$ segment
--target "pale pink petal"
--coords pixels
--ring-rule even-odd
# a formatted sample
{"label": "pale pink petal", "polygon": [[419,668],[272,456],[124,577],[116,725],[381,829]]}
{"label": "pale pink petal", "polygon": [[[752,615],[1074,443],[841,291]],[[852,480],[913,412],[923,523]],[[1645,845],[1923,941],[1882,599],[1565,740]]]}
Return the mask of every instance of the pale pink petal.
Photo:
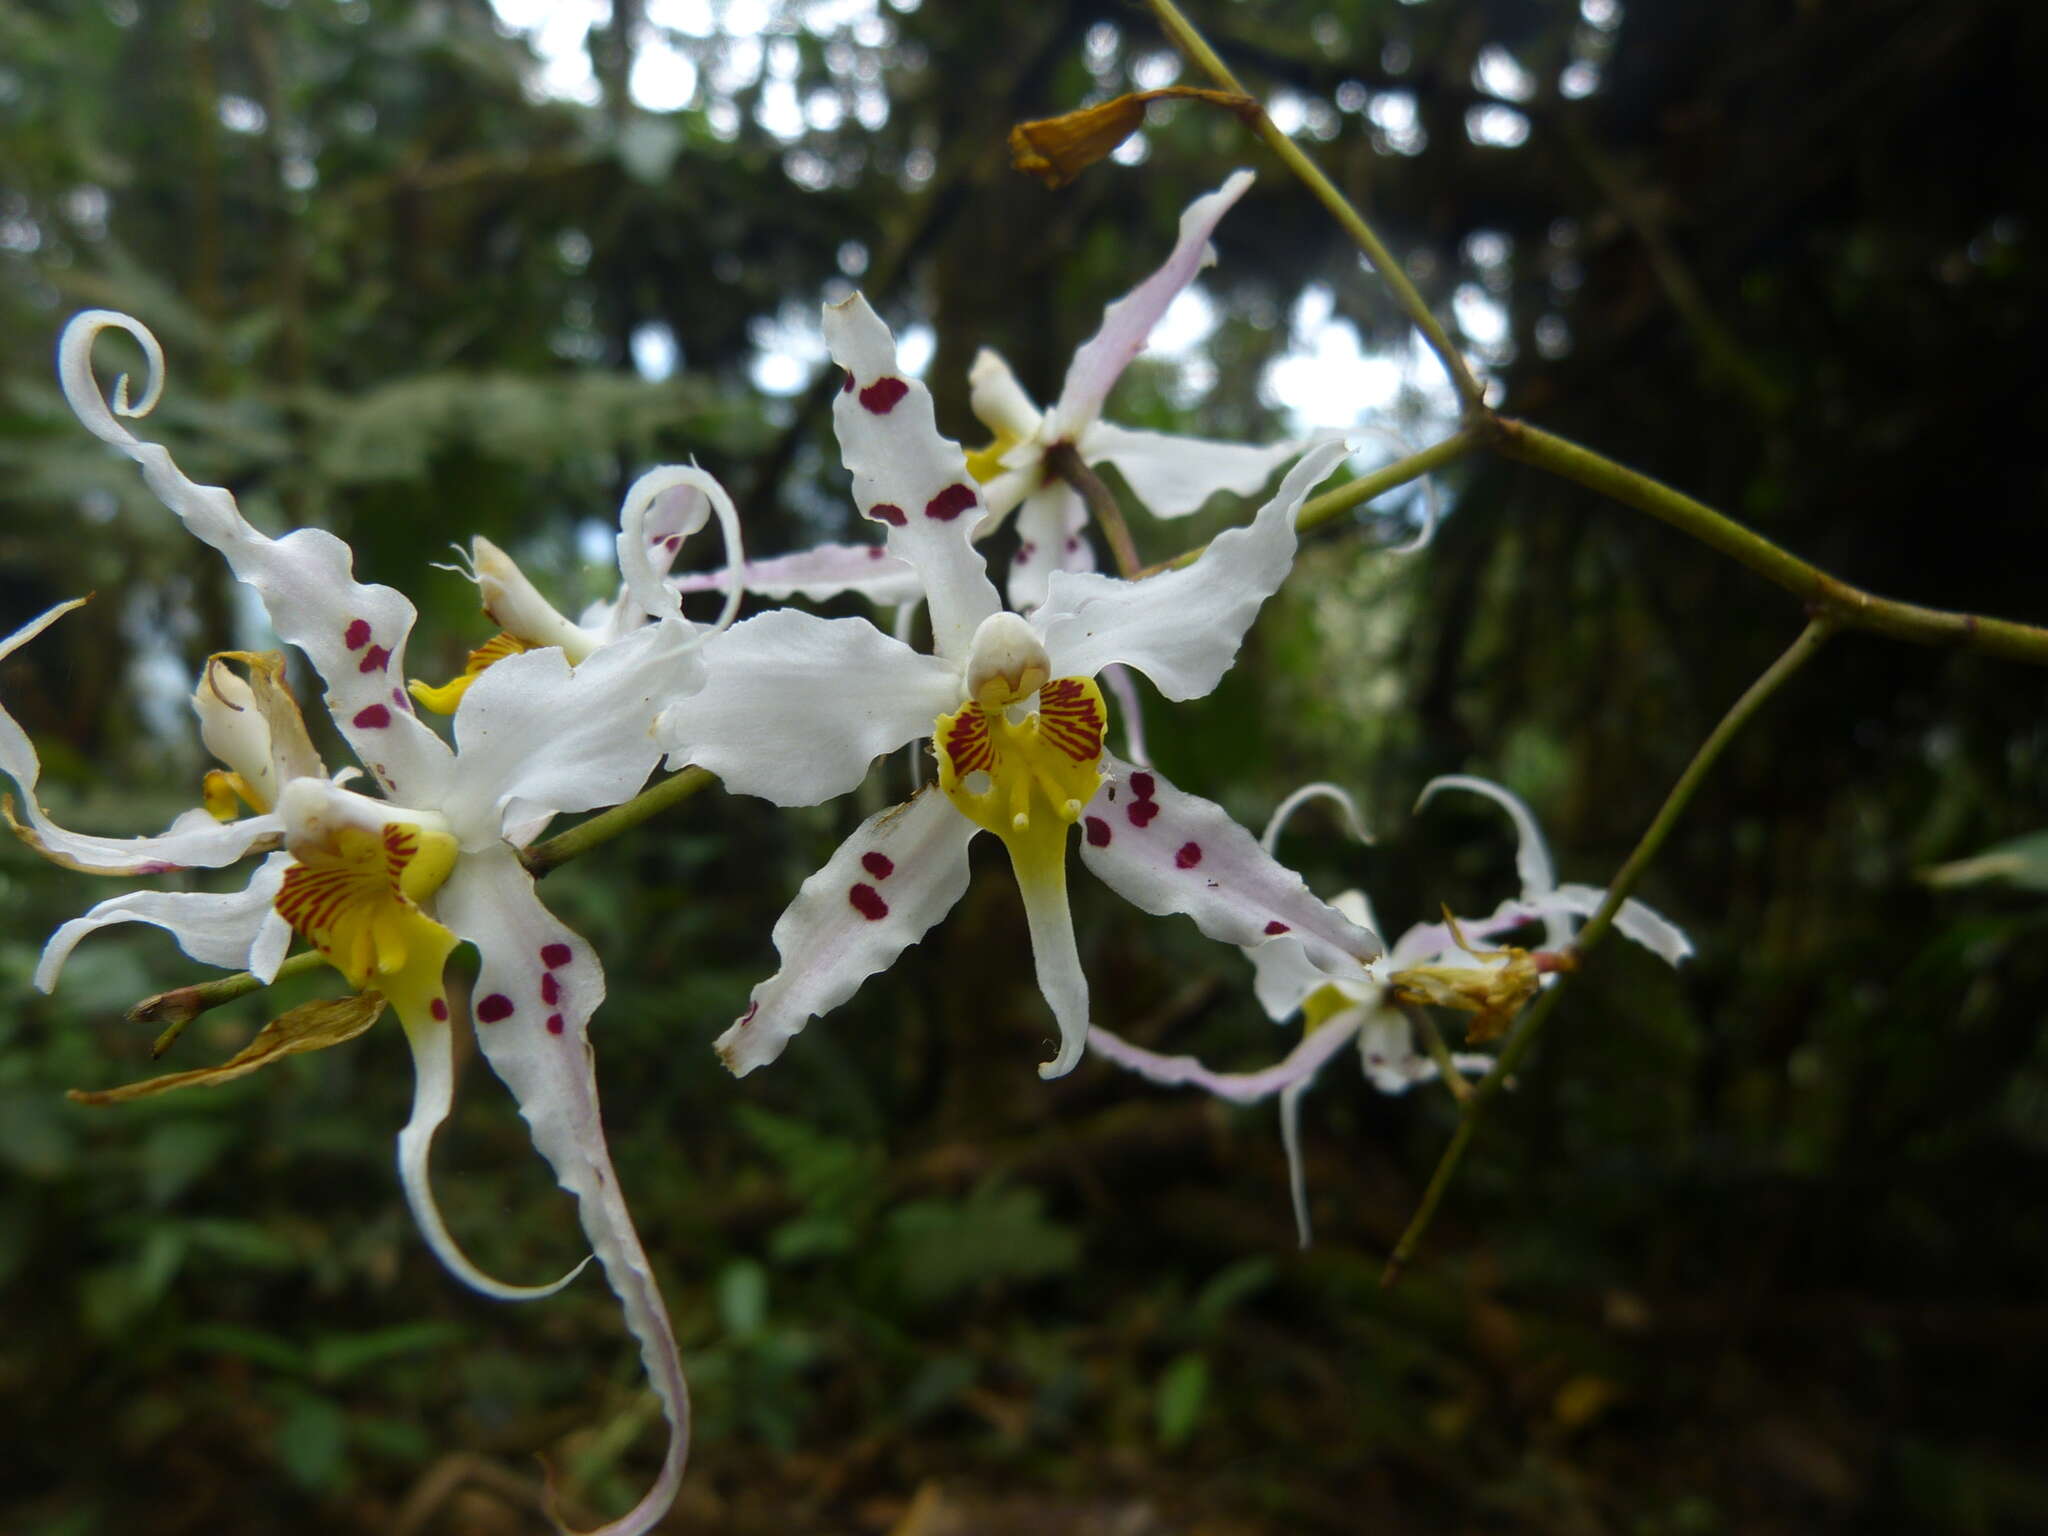
{"label": "pale pink petal", "polygon": [[248,885],[242,891],[220,894],[183,891],[133,891],[100,902],[83,915],[62,924],[48,940],[34,976],[35,987],[46,993],[53,990],[73,949],[86,935],[110,925],[138,922],[157,926],[170,932],[184,952],[199,962],[232,970],[249,969],[265,979],[274,974],[289,942],[290,930],[272,907],[291,856],[274,852],[255,869]]}
{"label": "pale pink petal", "polygon": [[1049,413],[1044,432],[1047,442],[1074,437],[1098,417],[1110,389],[1143,347],[1152,330],[1179,293],[1214,259],[1208,240],[1223,216],[1253,183],[1251,171],[1237,171],[1218,190],[1199,197],[1182,213],[1177,242],[1164,264],[1129,293],[1107,306],[1100,330],[1076,352],[1069,367],[1058,403]]}
{"label": "pale pink petal", "polygon": [[1521,894],[1525,900],[1551,891],[1556,885],[1554,866],[1534,814],[1522,799],[1496,783],[1474,775],[1444,775],[1432,779],[1424,786],[1414,808],[1419,811],[1440,789],[1460,789],[1491,800],[1507,812],[1515,827],[1518,839],[1516,866],[1521,885]]}
{"label": "pale pink petal", "polygon": [[[280,830],[276,817],[251,817],[223,824],[198,808],[180,815],[163,834],[135,837],[106,837],[70,832],[50,819],[36,798],[41,766],[32,742],[13,717],[0,707],[0,770],[13,779],[22,793],[21,811],[33,846],[57,862],[89,872],[107,874],[151,874],[187,867],[216,867],[237,861],[259,840]],[[0,658],[4,658],[86,600],[78,599],[54,606],[0,642]]]}
{"label": "pale pink petal", "polygon": [[783,964],[773,976],[754,988],[746,1012],[718,1038],[717,1049],[729,1068],[740,1076],[774,1060],[812,1017],[824,1015],[851,998],[867,978],[886,969],[956,904],[968,885],[967,846],[976,829],[942,794],[929,788],[905,803],[869,817],[804,885],[776,923],[771,937]]}
{"label": "pale pink petal", "polygon": [[1079,493],[1063,482],[1054,482],[1025,498],[1016,518],[1020,543],[1008,573],[1007,592],[1011,608],[1026,613],[1045,600],[1048,580],[1054,571],[1092,571],[1095,566],[1094,550],[1086,537],[1088,510]]}
{"label": "pale pink petal", "polygon": [[[794,597],[819,602],[848,592],[881,606],[894,606],[921,598],[924,592],[916,571],[879,544],[824,544],[796,553],[748,561],[738,573],[743,590],[781,601]],[[728,590],[733,576],[726,570],[672,576],[669,583],[680,593]]]}
{"label": "pale pink petal", "polygon": [[980,348],[969,367],[970,407],[977,419],[993,433],[1020,441],[1032,438],[1040,426],[1041,413],[1003,358],[990,348]]}
{"label": "pale pink petal", "polygon": [[397,1158],[402,1190],[424,1241],[440,1262],[463,1284],[493,1299],[509,1301],[534,1300],[554,1294],[576,1277],[589,1262],[587,1258],[553,1283],[531,1286],[510,1285],[485,1274],[467,1257],[448,1230],[432,1191],[429,1159],[434,1134],[447,1118],[452,1102],[454,1075],[450,1022],[429,1018],[403,1021],[414,1063],[415,1085],[411,1116],[397,1138]]}
{"label": "pale pink petal", "polygon": [[1247,948],[1287,936],[1301,945],[1311,964],[1331,979],[1363,980],[1363,966],[1381,951],[1377,938],[1316,897],[1296,873],[1279,864],[1218,805],[1175,788],[1154,770],[1137,769],[1106,753],[1102,761],[1103,783],[1082,817],[1081,855],[1091,871],[1147,913],[1186,913],[1211,938]]}
{"label": "pale pink petal", "polygon": [[790,805],[814,804],[857,786],[875,757],[931,732],[938,715],[958,708],[963,694],[956,667],[918,652],[858,619],[829,619],[781,608],[749,619],[709,641],[702,650],[707,681],[701,690],[679,701],[661,716],[661,738],[674,764],[695,763],[717,774],[729,789]]}
{"label": "pale pink petal", "polygon": [[1151,1081],[1162,1085],[1195,1087],[1235,1104],[1251,1104],[1308,1083],[1354,1034],[1363,1010],[1349,1010],[1335,1015],[1319,1029],[1308,1032],[1280,1062],[1253,1072],[1217,1072],[1190,1055],[1166,1055],[1137,1047],[1098,1025],[1089,1028],[1087,1049]]}
{"label": "pale pink petal", "polygon": [[668,618],[647,624],[601,647],[572,669],[560,649],[549,647],[513,655],[491,665],[465,692],[454,718],[459,772],[439,808],[466,849],[495,844],[506,832],[508,813],[571,813],[615,805],[636,794],[664,755],[654,729],[660,712],[700,681],[705,672],[688,623]]}
{"label": "pale pink petal", "polygon": [[1459,944],[1458,934],[1474,949],[1485,950],[1491,942],[1543,920],[1544,915],[1536,903],[1510,899],[1501,903],[1494,913],[1483,918],[1459,919],[1456,933],[1447,922],[1418,923],[1403,933],[1390,949],[1386,969],[1391,971],[1431,962],[1461,963],[1476,967],[1492,963],[1477,958]]}
{"label": "pale pink petal", "polygon": [[[695,466],[667,465],[643,473],[629,489],[622,503],[616,552],[627,595],[653,619],[681,619],[679,594],[666,578],[684,536],[702,526],[708,515],[717,517],[724,538],[728,578],[745,564],[737,510],[719,480]],[[720,615],[711,628],[715,632],[729,627],[736,617],[743,590],[730,579],[724,584],[727,596]]]}
{"label": "pale pink petal", "polygon": [[[1271,937],[1246,948],[1245,954],[1254,967],[1253,994],[1261,1009],[1277,1024],[1294,1017],[1308,997],[1336,980],[1313,963],[1304,945],[1290,933]],[[1349,993],[1366,993],[1374,987],[1362,974],[1342,984]]]}
{"label": "pale pink petal", "polygon": [[1045,476],[1041,453],[1035,444],[1025,444],[1011,450],[1005,457],[1005,463],[1012,458],[1020,461],[1017,465],[1006,467],[980,487],[985,509],[982,519],[972,533],[976,540],[987,537],[999,527],[1004,517],[1044,484]]}
{"label": "pale pink petal", "polygon": [[1099,674],[1098,679],[1116,701],[1116,715],[1123,727],[1125,742],[1125,756],[1137,767],[1149,767],[1151,762],[1145,740],[1141,699],[1129,669],[1119,664],[1111,664]]}
{"label": "pale pink petal", "polygon": [[1077,1065],[1086,1048],[1089,1025],[1089,988],[1079,958],[1066,882],[1065,856],[1046,866],[1013,862],[1031,941],[1035,975],[1042,995],[1053,1012],[1059,1035],[1054,1057],[1038,1067],[1040,1078],[1048,1080],[1065,1075]]}
{"label": "pale pink petal", "polygon": [[1308,451],[1249,525],[1220,534],[1193,564],[1133,582],[1086,574],[1053,573],[1047,599],[1032,620],[1043,636],[1056,675],[1092,675],[1111,662],[1123,662],[1146,674],[1168,699],[1181,700],[1210,693],[1234,660],[1244,635],[1261,607],[1287,577],[1298,545],[1293,521],[1303,499],[1345,453],[1342,444],[1324,444]]}
{"label": "pale pink petal", "polygon": [[[1336,805],[1346,828],[1357,841],[1368,845],[1374,841],[1352,795],[1339,785],[1326,781],[1314,781],[1301,786],[1287,795],[1273,813],[1260,839],[1262,847],[1269,853],[1274,852],[1279,837],[1294,814],[1305,805],[1317,800],[1326,800]],[[1363,901],[1363,893],[1346,893],[1357,895]]]}
{"label": "pale pink petal", "polygon": [[932,615],[935,645],[939,655],[963,660],[978,623],[1001,606],[984,564],[969,540],[983,517],[982,499],[958,445],[939,434],[929,389],[900,369],[892,334],[858,292],[841,304],[825,306],[823,327],[832,358],[845,372],[844,386],[834,401],[834,421],[845,465],[852,476],[855,502],[863,515],[886,526],[889,550],[918,571]]}
{"label": "pale pink petal", "polygon": [[1196,512],[1217,492],[1246,497],[1262,489],[1279,468],[1302,452],[1306,444],[1291,440],[1268,445],[1244,445],[1126,428],[1098,421],[1085,432],[1079,450],[1087,463],[1111,463],[1121,472],[1139,502],[1158,518],[1177,518]]}
{"label": "pale pink petal", "polygon": [[1412,1024],[1399,1011],[1383,1007],[1366,1010],[1358,1031],[1360,1059],[1366,1076],[1378,1091],[1391,1095],[1404,1094],[1411,1086],[1435,1080],[1439,1074],[1435,1063],[1415,1049]]}
{"label": "pale pink petal", "polygon": [[[1668,919],[1644,903],[1631,898],[1623,902],[1614,919],[1615,930],[1674,966],[1691,957],[1695,951],[1687,935]],[[1604,890],[1586,885],[1567,882],[1531,904],[1541,911],[1558,910],[1581,918],[1590,917],[1607,898]]]}
{"label": "pale pink petal", "polygon": [[[94,309],[73,317],[60,342],[60,378],[68,401],[86,428],[139,463],[149,487],[195,535],[224,555],[235,577],[257,591],[279,636],[308,655],[325,682],[327,708],[361,760],[393,797],[428,804],[438,799],[451,763],[447,744],[415,716],[405,688],[405,648],[416,614],[412,604],[393,588],[356,582],[349,546],[325,530],[302,529],[273,541],[245,521],[226,489],[198,485],[183,474],[162,446],[138,440],[115,416],[142,416],[161,390],[161,355],[151,334],[136,320],[114,312]],[[113,411],[101,395],[90,364],[94,338],[107,327],[123,330],[143,343],[153,362],[151,382],[142,405],[124,410],[125,388],[118,386]]]}
{"label": "pale pink petal", "polygon": [[1288,1167],[1290,1199],[1297,1229],[1298,1246],[1305,1250],[1312,1244],[1312,1226],[1306,1186],[1305,1163],[1300,1130],[1300,1103],[1311,1083],[1305,1081],[1290,1085],[1280,1093],[1279,1115],[1283,1148]]}
{"label": "pale pink petal", "polygon": [[671,1506],[683,1473],[690,1439],[690,1403],[678,1348],[656,1278],[636,1233],[605,1144],[588,1022],[606,990],[595,952],[542,906],[513,849],[502,848],[463,857],[436,900],[438,918],[477,947],[480,964],[471,1008],[480,1051],[513,1095],[535,1144],[575,1200],[582,1228],[616,1296],[668,1422],[663,1469],[633,1510],[591,1536],[636,1536],[654,1526]]}

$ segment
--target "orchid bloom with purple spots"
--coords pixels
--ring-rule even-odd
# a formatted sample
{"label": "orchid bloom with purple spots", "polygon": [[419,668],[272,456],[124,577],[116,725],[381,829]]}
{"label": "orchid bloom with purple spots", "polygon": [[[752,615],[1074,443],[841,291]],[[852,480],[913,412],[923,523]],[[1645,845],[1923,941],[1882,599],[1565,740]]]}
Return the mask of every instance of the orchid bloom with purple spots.
{"label": "orchid bloom with purple spots", "polygon": [[[70,833],[53,822],[35,799],[40,765],[26,734],[0,710],[0,765],[24,795],[24,839],[71,868],[114,875],[219,867],[272,848],[244,890],[230,895],[145,890],[113,897],[56,930],[35,977],[49,991],[79,940],[108,925],[139,921],[167,929],[192,958],[271,979],[298,931],[362,993],[376,992],[398,1012],[416,1064],[412,1116],[397,1140],[404,1193],[430,1248],[463,1283],[502,1300],[545,1296],[565,1285],[509,1286],[478,1271],[450,1237],[431,1194],[429,1142],[449,1111],[453,1085],[452,1026],[441,973],[453,948],[469,941],[479,956],[473,1011],[480,1050],[515,1097],[536,1145],[577,1203],[582,1227],[619,1301],[669,1422],[666,1458],[654,1487],[605,1533],[630,1536],[650,1528],[672,1504],[688,1451],[689,1401],[672,1327],[613,1172],[602,1127],[588,1026],[606,987],[593,949],[543,907],[518,853],[556,815],[615,805],[637,791],[662,756],[651,730],[659,709],[703,680],[702,629],[683,620],[650,557],[649,516],[665,494],[683,486],[705,494],[733,535],[730,503],[707,475],[687,467],[652,471],[629,492],[621,537],[621,566],[645,609],[576,659],[552,636],[472,677],[453,713],[454,746],[416,717],[400,682],[416,610],[397,590],[356,582],[350,548],[330,533],[306,528],[272,540],[246,522],[228,491],[190,481],[161,446],[138,439],[118,418],[146,415],[161,391],[163,360],[154,336],[131,317],[94,310],[72,320],[59,347],[62,386],[85,427],[139,463],[148,486],[259,595],[278,633],[318,668],[334,722],[381,791],[381,799],[342,786],[357,770],[328,775],[285,683],[283,657],[230,653],[212,659],[194,701],[206,745],[222,759],[197,808],[159,835],[117,839]],[[111,326],[140,343],[151,367],[144,400],[130,407],[124,376],[109,408],[91,371],[93,340]],[[53,609],[0,643],[1,657],[46,629],[76,602]]]}
{"label": "orchid bloom with purple spots", "polygon": [[1048,464],[1054,449],[1069,444],[1085,464],[1114,464],[1139,500],[1157,517],[1178,518],[1194,512],[1218,490],[1248,496],[1264,485],[1274,470],[1303,451],[1300,441],[1251,446],[1126,428],[1100,419],[1107,396],[1173,302],[1215,258],[1209,240],[1222,218],[1253,184],[1252,172],[1237,171],[1217,190],[1199,197],[1183,212],[1177,242],[1162,266],[1126,295],[1107,306],[1100,329],[1072,357],[1058,401],[1041,413],[999,354],[985,348],[976,355],[970,370],[971,409],[995,437],[988,447],[970,456],[987,508],[978,537],[1015,509],[1021,544],[1007,581],[1010,602],[1021,611],[1043,601],[1051,572],[1093,569],[1093,550],[1082,535],[1088,515],[1080,494]]}
{"label": "orchid bloom with purple spots", "polygon": [[723,629],[733,622],[746,587],[731,575],[745,564],[738,554],[737,512],[717,480],[695,467],[666,466],[648,472],[630,489],[622,509],[620,531],[615,542],[621,582],[615,598],[593,604],[575,621],[566,617],[539,591],[509,555],[483,536],[475,536],[459,570],[477,585],[485,615],[500,632],[470,653],[464,671],[438,688],[416,681],[409,685],[411,696],[436,713],[453,714],[467,689],[491,664],[535,648],[556,647],[573,667],[659,618],[682,619],[679,594],[686,587],[669,571],[683,544],[716,514],[729,543],[727,567],[719,573],[727,598],[713,629]]}
{"label": "orchid bloom with purple spots", "polygon": [[[1517,829],[1520,894],[1481,919],[1419,923],[1402,934],[1385,956],[1349,979],[1333,977],[1298,945],[1284,938],[1250,949],[1258,1001],[1276,1023],[1300,1013],[1305,1037],[1282,1061],[1253,1072],[1216,1072],[1189,1055],[1165,1055],[1133,1045],[1106,1029],[1090,1028],[1090,1050],[1154,1082],[1199,1088],[1234,1103],[1248,1104],[1278,1095],[1295,1218],[1302,1247],[1311,1239],[1299,1134],[1299,1101],[1320,1070],[1354,1039],[1366,1077],[1382,1093],[1398,1094],[1439,1077],[1438,1063],[1416,1050],[1412,1025],[1402,1005],[1445,1000],[1452,985],[1518,1003],[1559,974],[1523,951],[1476,947],[1530,925],[1543,925],[1543,954],[1560,955],[1570,945],[1574,919],[1590,916],[1606,897],[1598,887],[1556,882],[1554,866],[1532,811],[1512,792],[1479,777],[1452,774],[1429,781],[1417,802],[1418,809],[1442,789],[1459,789],[1489,798],[1506,810]],[[1615,930],[1675,966],[1692,954],[1692,945],[1681,930],[1644,904],[1629,898],[1616,913]],[[1339,805],[1357,836],[1364,837],[1356,806],[1336,785],[1316,784],[1297,791],[1278,807],[1262,841],[1270,853],[1291,814],[1310,798],[1329,798]],[[1351,889],[1336,897],[1332,905],[1364,928],[1376,923],[1365,893]],[[1489,1053],[1452,1053],[1451,1065],[1463,1075],[1484,1074],[1495,1062]]]}
{"label": "orchid bloom with purple spots", "polygon": [[785,608],[744,621],[706,645],[707,686],[665,713],[661,728],[676,761],[704,765],[734,789],[790,805],[813,804],[855,788],[877,756],[929,736],[938,757],[939,783],[865,822],[805,885],[773,930],[782,969],[755,989],[745,1014],[718,1042],[725,1061],[740,1074],[773,1060],[809,1019],[841,1004],[949,911],[967,888],[969,839],[986,829],[1004,841],[1019,882],[1039,984],[1060,1026],[1060,1047],[1041,1075],[1070,1071],[1085,1046],[1089,1005],[1065,887],[1067,831],[1079,826],[1081,860],[1116,891],[1152,914],[1187,913],[1210,936],[1249,946],[1286,934],[1310,964],[1350,976],[1378,951],[1377,940],[1314,896],[1220,808],[1104,751],[1107,710],[1095,676],[1118,661],[1146,675],[1169,700],[1205,696],[1222,679],[1256,613],[1288,573],[1297,547],[1293,521],[1300,502],[1345,451],[1340,443],[1312,449],[1248,526],[1221,534],[1194,564],[1138,582],[1061,571],[1029,619],[1005,610],[969,537],[983,506],[959,447],[938,434],[929,391],[901,374],[891,333],[858,294],[825,312],[826,342],[849,379],[835,406],[835,424],[862,514],[885,527],[888,551],[917,572],[930,612],[935,652],[925,655],[860,619],[827,619]]}
{"label": "orchid bloom with purple spots", "polygon": [[[1079,493],[1050,468],[1049,454],[1071,444],[1084,463],[1116,465],[1140,501],[1158,517],[1176,518],[1195,512],[1216,491],[1248,496],[1263,487],[1276,469],[1303,451],[1301,441],[1249,446],[1126,428],[1101,420],[1103,403],[1177,296],[1215,259],[1209,241],[1218,223],[1254,182],[1251,171],[1239,171],[1220,188],[1196,199],[1182,215],[1177,243],[1162,266],[1126,295],[1107,306],[1099,332],[1075,352],[1055,406],[1040,412],[997,352],[979,350],[970,370],[971,409],[995,439],[966,460],[980,491],[980,514],[970,535],[979,541],[1015,510],[1021,540],[1006,583],[1010,606],[1022,612],[1045,600],[1052,572],[1094,570],[1094,553],[1084,533],[1089,514]],[[851,591],[885,607],[916,599],[920,591],[918,571],[889,546],[829,544],[744,565],[740,578],[749,590],[780,600],[796,595],[814,601]],[[902,376],[861,384],[854,394],[862,406],[885,413],[901,398]],[[718,590],[730,579],[722,572],[677,577],[681,591]]]}

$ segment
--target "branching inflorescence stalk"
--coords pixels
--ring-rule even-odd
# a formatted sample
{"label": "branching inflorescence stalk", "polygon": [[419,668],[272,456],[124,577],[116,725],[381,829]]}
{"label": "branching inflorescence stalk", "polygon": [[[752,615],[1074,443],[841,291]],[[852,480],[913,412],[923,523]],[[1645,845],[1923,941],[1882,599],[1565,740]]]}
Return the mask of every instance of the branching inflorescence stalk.
{"label": "branching inflorescence stalk", "polygon": [[[1464,421],[1458,433],[1304,503],[1296,523],[1302,533],[1333,522],[1359,506],[1483,448],[1547,471],[1649,514],[1797,596],[1811,620],[1797,641],[1745,692],[1698,751],[1574,943],[1581,957],[1599,944],[1722,750],[1772,693],[1836,630],[1861,629],[1911,643],[1958,648],[2048,666],[2048,628],[1879,598],[1816,567],[1706,504],[1583,446],[1488,408],[1482,385],[1408,276],[1367,222],[1307,155],[1259,108],[1239,114],[1346,230],[1439,359],[1462,402]],[[1390,1283],[1414,1256],[1490,1102],[1533,1047],[1566,984],[1561,977],[1533,1004],[1486,1076],[1461,1095],[1461,1120],[1383,1276]],[[522,861],[536,878],[637,827],[708,786],[713,776],[694,767],[665,779],[625,802],[522,852]],[[159,1055],[198,1014],[266,985],[246,972],[157,993],[129,1010],[130,1021],[166,1025],[155,1046]],[[1086,498],[1124,576],[1142,578],[1198,559],[1202,546],[1142,570],[1127,527],[1108,488],[1070,452],[1055,470]],[[1189,59],[1226,91],[1245,94],[1234,75],[1172,0],[1147,0],[1165,31]],[[321,962],[311,951],[286,960],[277,975],[298,975]],[[1442,1067],[1449,1055],[1433,1028],[1422,1035]]]}
{"label": "branching inflorescence stalk", "polygon": [[[1483,387],[1407,275],[1360,213],[1262,109],[1239,114],[1346,230],[1441,362],[1463,405],[1463,429],[1452,437],[1305,505],[1299,524],[1305,529],[1480,447],[1560,476],[1655,517],[1799,597],[1811,621],[1791,648],[1744,693],[1696,754],[1574,945],[1581,956],[1598,944],[1720,753],[1767,698],[1837,629],[1861,629],[1910,643],[1970,650],[2037,665],[2048,665],[2048,629],[1974,614],[1939,610],[1875,596],[1822,570],[1703,502],[1583,446],[1488,408]],[[1487,1075],[1462,1100],[1460,1122],[1385,1270],[1382,1283],[1391,1283],[1413,1256],[1464,1156],[1487,1105],[1531,1049],[1566,984],[1561,977],[1533,1005]],[[1223,89],[1249,97],[1234,74],[1172,0],[1147,0],[1164,31],[1188,59]]]}
{"label": "branching inflorescence stalk", "polygon": [[[1615,914],[1635,888],[1720,755],[1760,707],[1814,654],[1834,629],[1827,620],[1815,618],[1788,649],[1741,695],[1694,755],[1593,914],[1575,938],[1571,949],[1583,959],[1611,930]],[[1436,1169],[1416,1211],[1392,1253],[1382,1277],[1382,1285],[1391,1284],[1412,1257],[1429,1226],[1488,1104],[1529,1052],[1569,981],[1561,974],[1529,1010],[1490,1069],[1465,1098],[1459,1124]]]}

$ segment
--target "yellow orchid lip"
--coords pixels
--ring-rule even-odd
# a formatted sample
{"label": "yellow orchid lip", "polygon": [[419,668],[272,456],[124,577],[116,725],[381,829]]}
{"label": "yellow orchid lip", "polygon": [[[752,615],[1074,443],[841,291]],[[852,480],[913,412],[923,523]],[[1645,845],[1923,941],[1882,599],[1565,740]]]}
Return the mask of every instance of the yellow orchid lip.
{"label": "yellow orchid lip", "polygon": [[[1050,680],[1036,690],[1037,706],[1015,720],[1000,682],[992,679],[980,690],[981,696],[934,723],[942,790],[968,819],[1010,842],[1032,831],[1035,819],[1060,832],[1078,819],[1102,780],[1098,768],[1106,725],[1106,710],[1100,690],[1092,678],[1069,677]],[[973,776],[987,775],[986,789],[971,786]],[[1034,816],[1042,807],[1052,814],[1041,818]]]}
{"label": "yellow orchid lip", "polygon": [[275,910],[359,991],[373,987],[389,998],[403,1019],[447,1017],[441,977],[447,958],[459,941],[451,931],[425,914],[418,905],[448,878],[459,850],[450,834],[394,821],[378,829],[355,825],[338,826],[323,840],[293,846],[296,862],[286,870]]}
{"label": "yellow orchid lip", "polygon": [[484,671],[497,662],[536,647],[507,632],[502,632],[468,654],[463,671],[445,684],[435,686],[416,680],[408,683],[408,691],[422,706],[438,714],[452,715],[469,688]]}

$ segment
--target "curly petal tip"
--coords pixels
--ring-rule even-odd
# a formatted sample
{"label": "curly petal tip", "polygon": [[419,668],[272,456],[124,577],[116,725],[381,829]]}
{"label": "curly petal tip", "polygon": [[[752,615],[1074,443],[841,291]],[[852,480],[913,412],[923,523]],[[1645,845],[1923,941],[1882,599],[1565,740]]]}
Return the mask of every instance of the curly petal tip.
{"label": "curly petal tip", "polygon": [[[79,312],[67,324],[59,340],[58,361],[60,384],[67,402],[85,427],[106,442],[124,448],[134,446],[138,439],[115,418],[139,419],[149,414],[160,400],[166,371],[163,350],[152,332],[136,318],[117,311],[98,309]],[[107,329],[117,329],[129,335],[143,351],[149,368],[142,399],[131,403],[128,373],[117,376],[110,401],[101,391],[92,370],[91,355],[98,336]]]}

